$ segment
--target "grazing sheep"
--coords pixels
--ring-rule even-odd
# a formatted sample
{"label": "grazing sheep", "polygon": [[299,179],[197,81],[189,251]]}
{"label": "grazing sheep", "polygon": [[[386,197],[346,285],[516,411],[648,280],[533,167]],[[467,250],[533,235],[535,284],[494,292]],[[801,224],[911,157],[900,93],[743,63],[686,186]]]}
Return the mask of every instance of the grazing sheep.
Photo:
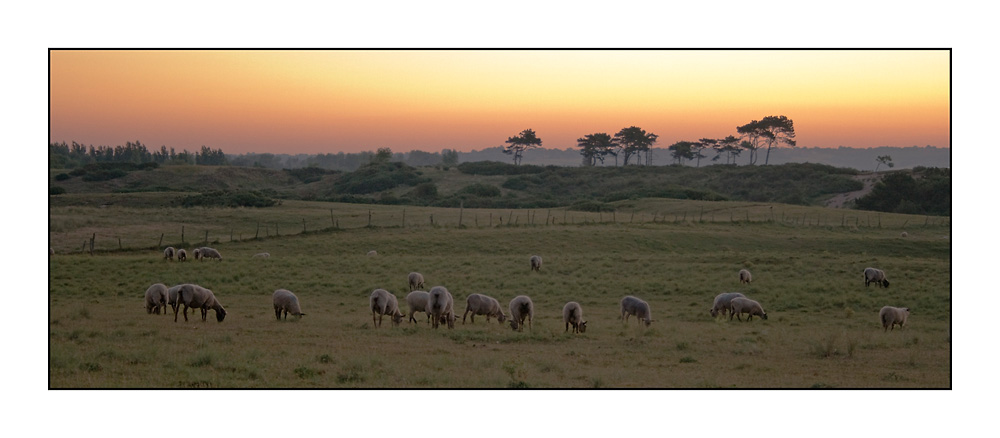
{"label": "grazing sheep", "polygon": [[540,256],[534,255],[530,257],[530,262],[531,270],[538,271],[540,272],[540,268],[542,264],[542,259]]}
{"label": "grazing sheep", "polygon": [[177,320],[177,316],[179,305],[184,304],[184,312],[185,321],[188,321],[187,312],[188,308],[201,308],[202,320],[206,322],[208,309],[214,309],[218,322],[222,322],[226,315],[226,311],[211,290],[192,284],[185,284],[180,286],[178,290],[177,304],[174,308],[175,323]]}
{"label": "grazing sheep", "polygon": [[263,253],[258,253],[253,255],[252,258],[269,258],[270,256],[271,255],[267,252],[261,252]]}
{"label": "grazing sheep", "polygon": [[426,309],[430,294],[425,291],[416,290],[409,293],[405,298],[405,300],[408,306],[409,314],[409,321],[416,323],[417,322],[414,316],[415,312],[419,311],[427,313],[427,322],[430,323],[431,313]]}
{"label": "grazing sheep", "polygon": [[487,324],[491,316],[495,317],[501,325],[506,320],[506,316],[502,311],[499,301],[494,298],[485,295],[474,293],[467,298],[467,306],[463,315],[463,325],[468,314],[470,318],[470,322],[474,323],[474,315],[485,315]]}
{"label": "grazing sheep", "polygon": [[884,331],[892,331],[897,323],[902,329],[908,317],[910,309],[908,308],[901,308],[888,306],[884,306],[879,312],[880,320],[884,328]]}
{"label": "grazing sheep", "polygon": [[187,257],[187,252],[183,249],[178,249],[176,254],[178,262],[179,261],[186,261]]}
{"label": "grazing sheep", "polygon": [[[372,314],[374,327],[380,327],[383,315],[390,315],[393,326],[398,326],[405,315],[399,311],[397,298],[391,293],[384,289],[375,289],[370,296],[370,307]],[[379,316],[376,324],[376,314]]]}
{"label": "grazing sheep", "polygon": [[49,254],[50,256],[55,255],[54,249],[50,247]]}
{"label": "grazing sheep", "polygon": [[867,288],[870,283],[875,283],[880,287],[889,288],[889,283],[883,271],[879,269],[869,267],[864,269],[865,284]]}
{"label": "grazing sheep", "polygon": [[733,292],[723,293],[716,296],[713,305],[710,309],[710,313],[712,317],[717,317],[720,312],[725,315],[729,309],[731,299],[738,297],[744,297],[743,293]]}
{"label": "grazing sheep", "polygon": [[742,321],[740,316],[744,313],[749,313],[748,321],[751,321],[754,315],[760,316],[762,319],[766,320],[767,316],[762,307],[758,302],[744,297],[735,297],[730,302],[730,321],[735,315],[738,320]]}
{"label": "grazing sheep", "polygon": [[625,296],[620,303],[621,316],[624,322],[627,323],[628,317],[632,315],[636,316],[637,320],[643,320],[648,328],[652,321],[650,308],[648,303],[634,296]]}
{"label": "grazing sheep", "polygon": [[179,292],[180,288],[185,285],[182,284],[171,287],[167,290],[167,304],[171,306],[172,311],[175,313],[177,312],[177,308],[180,304],[178,300]]}
{"label": "grazing sheep", "polygon": [[211,258],[217,259],[218,261],[222,261],[222,256],[216,249],[207,247],[200,248],[201,258],[203,260]]}
{"label": "grazing sheep", "polygon": [[296,295],[285,289],[277,289],[272,296],[273,300],[273,305],[277,319],[282,320],[282,311],[284,314],[284,319],[288,320],[286,316],[290,313],[301,318],[305,314],[301,312],[299,301]]}
{"label": "grazing sheep", "polygon": [[367,253],[367,256],[378,256],[377,251],[373,250],[372,250]]}
{"label": "grazing sheep", "polygon": [[160,314],[162,309],[164,314],[166,314],[167,296],[167,287],[161,283],[157,283],[150,286],[145,292],[145,305],[148,314]]}
{"label": "grazing sheep", "polygon": [[424,283],[424,279],[421,273],[415,272],[410,272],[408,275],[408,280],[410,291],[415,291],[413,290],[421,289],[425,287]]}
{"label": "grazing sheep", "polygon": [[582,308],[579,303],[572,301],[566,304],[563,309],[563,318],[565,326],[564,332],[568,330],[571,324],[573,328],[573,333],[584,333],[586,329],[586,324],[587,322],[582,319]]}
{"label": "grazing sheep", "polygon": [[523,331],[524,323],[525,319],[527,318],[529,329],[530,330],[533,317],[533,302],[528,296],[520,295],[510,301],[509,305],[510,317],[510,323],[512,330]]}
{"label": "grazing sheep", "polygon": [[430,314],[431,318],[432,327],[437,328],[441,322],[447,322],[448,328],[453,329],[455,320],[454,307],[454,300],[452,295],[444,286],[436,286],[430,289],[426,310]]}
{"label": "grazing sheep", "polygon": [[904,232],[901,232],[901,237],[905,238],[908,237],[908,233],[906,231],[902,231]]}
{"label": "grazing sheep", "polygon": [[747,283],[746,284],[752,283],[751,282],[751,272],[745,269],[741,269],[739,272],[739,279],[741,284]]}
{"label": "grazing sheep", "polygon": [[195,260],[197,260],[201,258],[201,252],[202,248],[197,248],[193,250],[193,255]]}
{"label": "grazing sheep", "polygon": [[164,251],[164,259],[170,260],[172,261],[175,255],[175,249],[172,247],[166,247]]}

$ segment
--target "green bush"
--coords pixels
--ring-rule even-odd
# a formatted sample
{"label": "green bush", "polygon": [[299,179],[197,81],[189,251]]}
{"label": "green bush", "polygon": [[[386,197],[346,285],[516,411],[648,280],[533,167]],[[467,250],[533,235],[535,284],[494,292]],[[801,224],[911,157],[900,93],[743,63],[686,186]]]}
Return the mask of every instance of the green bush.
{"label": "green bush", "polygon": [[83,181],[92,182],[103,181],[120,178],[126,176],[128,172],[121,169],[114,169],[106,170],[102,169],[98,170],[89,171],[82,176]]}
{"label": "green bush", "polygon": [[274,206],[279,202],[257,191],[240,191],[236,192],[224,191],[213,191],[196,195],[186,196],[181,201],[181,206],[186,207],[193,207],[197,206],[206,207],[254,207],[258,208]]}
{"label": "green bush", "polygon": [[334,185],[334,189],[339,193],[350,194],[366,194],[379,192],[395,188],[400,185],[408,185],[413,186],[430,181],[430,179],[417,174],[414,168],[401,162],[374,162],[364,166],[353,172],[342,174]]}
{"label": "green bush", "polygon": [[419,184],[410,192],[406,195],[409,197],[415,198],[419,200],[426,201],[432,200],[438,198],[438,187],[433,183],[427,182]]}
{"label": "green bush", "polygon": [[60,173],[55,176],[55,180],[58,181],[64,181],[70,179],[71,177],[69,174],[65,173]]}
{"label": "green bush", "polygon": [[465,187],[458,191],[459,194],[466,194],[481,197],[501,197],[501,189],[492,185],[480,183],[476,183]]}
{"label": "green bush", "polygon": [[66,193],[66,189],[60,186],[52,186],[51,188],[50,186],[49,194],[52,195],[60,195]]}

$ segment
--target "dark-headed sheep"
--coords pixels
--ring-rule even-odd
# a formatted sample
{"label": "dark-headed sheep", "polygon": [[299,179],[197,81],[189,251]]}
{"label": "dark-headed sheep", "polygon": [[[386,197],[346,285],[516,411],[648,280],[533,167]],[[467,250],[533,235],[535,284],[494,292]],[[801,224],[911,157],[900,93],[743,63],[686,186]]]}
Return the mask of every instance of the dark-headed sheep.
{"label": "dark-headed sheep", "polygon": [[[391,293],[384,289],[375,289],[370,296],[370,307],[372,314],[374,327],[380,327],[383,315],[390,315],[392,323],[395,327],[399,325],[405,315],[399,311],[397,298]],[[378,315],[378,319],[376,324],[376,315]]]}
{"label": "dark-headed sheep", "polygon": [[527,296],[521,294],[510,301],[509,305],[510,319],[510,323],[512,330],[523,331],[525,319],[528,321],[529,331],[531,327],[533,316],[533,301]]}
{"label": "dark-headed sheep", "polygon": [[753,316],[758,316],[765,320],[768,319],[767,316],[759,302],[743,297],[735,297],[730,302],[730,321],[735,315],[738,320],[742,321],[741,316],[744,313],[749,313],[748,321],[751,321]]}
{"label": "dark-headed sheep", "polygon": [[201,309],[202,317],[203,321],[207,320],[207,313],[209,309],[215,310],[216,315],[218,322],[222,322],[226,315],[226,311],[221,304],[216,298],[211,290],[192,284],[183,284],[178,290],[178,296],[177,298],[178,306],[174,308],[175,323],[177,319],[179,304],[184,304],[184,315],[185,321],[188,321],[187,312],[188,308],[197,308]]}
{"label": "dark-headed sheep", "polygon": [[889,306],[885,306],[879,311],[880,320],[884,328],[884,331],[892,331],[897,323],[902,329],[907,320],[910,310],[909,308],[901,308]]}
{"label": "dark-headed sheep", "polygon": [[425,287],[424,283],[424,279],[421,273],[415,272],[410,272],[408,275],[408,282],[410,291],[421,289]]}
{"label": "dark-headed sheep", "polygon": [[170,260],[172,261],[174,257],[175,253],[175,249],[172,247],[166,247],[164,251],[164,259]]}
{"label": "dark-headed sheep", "polygon": [[186,250],[182,249],[178,249],[176,254],[178,262],[179,261],[186,261],[187,257],[187,253]]}
{"label": "dark-headed sheep", "polygon": [[737,297],[744,297],[743,293],[733,292],[723,293],[716,296],[713,305],[710,309],[710,313],[712,317],[717,317],[721,312],[724,316],[728,312],[731,300]]}
{"label": "dark-headed sheep", "polygon": [[167,298],[167,288],[163,283],[158,283],[150,286],[145,293],[145,306],[148,314],[160,314],[162,309],[164,315],[166,314]]}
{"label": "dark-headed sheep", "polygon": [[639,320],[644,321],[647,328],[653,320],[651,318],[651,311],[648,303],[634,296],[625,296],[620,303],[621,316],[624,323],[627,323],[629,316],[634,315]]}
{"label": "dark-headed sheep", "polygon": [[282,320],[282,312],[285,320],[287,320],[287,315],[290,313],[301,318],[305,314],[301,312],[299,301],[295,294],[285,289],[277,289],[272,296],[273,300],[273,305],[277,320]]}
{"label": "dark-headed sheep", "polygon": [[429,292],[427,311],[431,317],[432,327],[437,328],[442,321],[446,321],[449,329],[454,328],[455,317],[454,310],[454,298],[446,288],[442,286],[434,286]]}
{"label": "dark-headed sheep", "polygon": [[752,283],[751,282],[751,273],[747,269],[743,269],[739,271],[739,279],[741,284],[747,283],[746,284]]}
{"label": "dark-headed sheep", "polygon": [[470,322],[474,323],[474,315],[485,315],[487,324],[491,316],[496,318],[498,322],[502,324],[506,320],[506,316],[502,311],[499,301],[494,298],[485,295],[474,293],[467,298],[467,306],[463,315],[463,325],[465,322],[467,314],[470,318]]}
{"label": "dark-headed sheep", "polygon": [[869,267],[864,269],[865,284],[867,288],[870,283],[875,283],[880,287],[889,288],[889,283],[883,271],[879,269]]}
{"label": "dark-headed sheep", "polygon": [[565,326],[564,332],[569,330],[571,324],[573,328],[573,333],[584,333],[586,329],[586,324],[587,322],[582,319],[582,308],[579,303],[572,301],[565,304],[563,310],[563,318]]}
{"label": "dark-headed sheep", "polygon": [[534,255],[530,257],[530,264],[531,270],[538,271],[540,272],[540,268],[542,264],[542,259],[539,255]]}

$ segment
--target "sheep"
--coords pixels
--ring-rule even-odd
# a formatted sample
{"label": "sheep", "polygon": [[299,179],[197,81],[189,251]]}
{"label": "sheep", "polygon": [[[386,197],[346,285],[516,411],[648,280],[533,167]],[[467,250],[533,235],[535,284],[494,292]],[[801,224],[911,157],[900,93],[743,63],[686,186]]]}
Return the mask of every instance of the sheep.
{"label": "sheep", "polygon": [[182,249],[178,249],[177,252],[176,257],[177,255],[177,260],[182,262],[187,260],[187,254],[186,250]]}
{"label": "sheep", "polygon": [[723,293],[716,296],[714,300],[713,305],[710,309],[710,313],[712,317],[717,317],[720,311],[724,316],[729,309],[731,299],[738,297],[744,297],[743,293],[733,292]]}
{"label": "sheep", "polygon": [[468,314],[470,318],[470,322],[474,323],[474,315],[485,315],[487,324],[491,316],[496,317],[497,321],[501,324],[506,320],[506,316],[502,311],[499,301],[494,298],[484,295],[476,293],[467,296],[467,306],[463,315],[463,325]]}
{"label": "sheep", "polygon": [[424,279],[421,273],[415,272],[410,272],[408,275],[408,279],[409,287],[411,292],[415,290],[424,288],[425,287],[424,283]]}
{"label": "sheep", "polygon": [[429,295],[426,310],[431,316],[432,327],[437,328],[441,322],[446,322],[449,329],[453,329],[455,320],[454,307],[454,300],[452,295],[444,286],[435,286],[429,291]]}
{"label": "sheep", "polygon": [[530,330],[533,317],[533,302],[528,296],[520,295],[511,300],[508,307],[510,312],[510,323],[512,330],[523,331],[524,323],[525,319],[527,318],[529,329]]}
{"label": "sheep", "polygon": [[49,250],[49,255],[51,256],[55,255],[54,249],[51,246]]}
{"label": "sheep", "polygon": [[738,320],[742,321],[740,316],[744,313],[749,313],[748,321],[751,321],[754,315],[760,316],[762,319],[766,320],[767,316],[762,307],[758,302],[744,297],[735,297],[730,302],[730,321],[735,315]]}
{"label": "sheep", "polygon": [[184,304],[184,312],[185,321],[188,321],[187,312],[188,308],[201,308],[202,320],[206,322],[208,309],[214,309],[218,322],[222,322],[226,315],[226,311],[211,290],[192,284],[184,284],[178,288],[177,304],[174,310],[175,322],[177,322],[178,309],[180,304]]}
{"label": "sheep", "polygon": [[367,253],[367,256],[378,256],[377,251],[373,250],[372,250]]}
{"label": "sheep", "polygon": [[207,247],[200,248],[201,258],[203,260],[210,258],[216,259],[221,262],[222,256],[216,249]]}
{"label": "sheep", "polygon": [[[398,326],[405,315],[399,311],[397,298],[391,293],[384,289],[375,289],[370,296],[370,307],[372,314],[374,327],[381,327],[382,315],[390,315],[393,326]],[[379,316],[376,324],[376,314]]]}
{"label": "sheep", "polygon": [[884,328],[884,332],[893,330],[897,323],[902,329],[907,320],[910,309],[908,308],[901,308],[889,306],[884,306],[879,313],[880,320]]}
{"label": "sheep", "polygon": [[751,282],[751,272],[746,269],[741,269],[739,272],[739,279],[741,284],[747,283],[746,284],[752,283]]}
{"label": "sheep", "polygon": [[150,286],[145,292],[145,305],[148,314],[160,314],[162,308],[164,316],[166,314],[167,296],[167,287],[161,283],[157,283]]}
{"label": "sheep", "polygon": [[270,256],[271,255],[267,252],[261,252],[263,253],[258,253],[253,255],[252,258],[269,258]]}
{"label": "sheep", "polygon": [[530,257],[530,264],[531,270],[532,270],[540,272],[540,268],[542,264],[542,259],[539,255],[534,255]]}
{"label": "sheep", "polygon": [[166,247],[164,251],[164,259],[172,261],[174,257],[175,253],[175,249],[172,247]]}
{"label": "sheep", "polygon": [[908,233],[906,231],[902,231],[904,232],[901,232],[901,237],[904,238],[908,237]]}
{"label": "sheep", "polygon": [[644,321],[646,326],[649,327],[652,321],[651,316],[651,311],[648,303],[634,296],[626,296],[620,301],[621,319],[627,324],[628,316],[635,315],[639,321],[640,320]]}
{"label": "sheep", "polygon": [[277,289],[272,296],[273,300],[273,306],[275,311],[276,317],[279,321],[282,319],[282,311],[284,314],[284,319],[288,320],[286,316],[290,313],[301,318],[305,314],[301,312],[299,301],[295,294],[285,289]]}
{"label": "sheep", "polygon": [[197,248],[193,250],[193,255],[195,260],[197,260],[201,258],[201,248]]}
{"label": "sheep", "polygon": [[427,305],[429,298],[429,292],[417,290],[409,293],[405,298],[405,300],[408,306],[409,314],[409,321],[416,323],[417,322],[414,316],[415,312],[420,311],[427,313],[427,320],[430,324],[431,313],[427,310]]}
{"label": "sheep", "polygon": [[565,326],[564,332],[568,331],[571,324],[573,328],[573,333],[584,333],[586,329],[586,325],[587,321],[584,321],[582,317],[582,308],[579,303],[573,301],[566,303],[563,308],[563,318]]}
{"label": "sheep", "polygon": [[889,283],[883,271],[879,269],[869,267],[864,269],[865,284],[867,288],[870,283],[875,283],[880,287],[889,288]]}
{"label": "sheep", "polygon": [[170,287],[167,291],[167,304],[170,305],[173,312],[176,313],[178,307],[180,303],[178,302],[179,291],[183,284]]}

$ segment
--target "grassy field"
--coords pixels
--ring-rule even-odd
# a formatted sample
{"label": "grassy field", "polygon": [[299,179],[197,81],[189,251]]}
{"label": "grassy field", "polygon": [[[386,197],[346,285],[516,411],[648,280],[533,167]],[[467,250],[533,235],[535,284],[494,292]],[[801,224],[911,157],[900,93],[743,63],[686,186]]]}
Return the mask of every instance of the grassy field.
{"label": "grassy field", "polygon": [[[679,201],[658,199],[618,202],[616,213],[416,208],[396,206],[370,206],[292,201],[267,209],[185,209],[166,206],[160,193],[64,195],[50,202],[50,240],[55,252],[49,264],[49,384],[51,388],[882,388],[951,388],[951,245],[948,219],[757,203]],[[457,313],[464,311],[466,295],[480,293],[496,297],[504,306],[517,294],[531,295],[536,309],[532,330],[521,333],[485,320],[434,330],[425,323],[373,326],[367,298],[374,288],[387,288],[403,301],[409,271],[423,272],[428,285],[445,285],[455,296]],[[224,322],[173,319],[173,315],[146,315],[142,295],[148,285],[159,282],[170,285],[189,282],[211,288],[229,313]],[[762,303],[770,318],[745,322],[714,319],[707,313],[715,294],[737,290]],[[166,262],[157,243],[181,245],[180,227],[185,227],[183,247],[201,246],[204,237],[224,255],[223,262]],[[653,326],[622,325],[617,303],[627,293],[645,299],[652,306]],[[275,321],[269,296],[278,287],[296,292],[307,315],[300,320]],[[570,299],[582,303],[589,330],[581,335],[565,334],[560,309]],[[876,315],[884,304],[912,308],[907,328],[884,333]],[[867,265],[884,269],[891,283],[890,289],[865,288],[861,272]],[[541,272],[529,272],[528,258],[535,253],[545,258]],[[741,267],[753,271],[753,284],[740,286],[736,274]],[[82,251],[81,244],[95,234],[95,256]],[[251,259],[259,251],[270,251],[270,259]]]}

